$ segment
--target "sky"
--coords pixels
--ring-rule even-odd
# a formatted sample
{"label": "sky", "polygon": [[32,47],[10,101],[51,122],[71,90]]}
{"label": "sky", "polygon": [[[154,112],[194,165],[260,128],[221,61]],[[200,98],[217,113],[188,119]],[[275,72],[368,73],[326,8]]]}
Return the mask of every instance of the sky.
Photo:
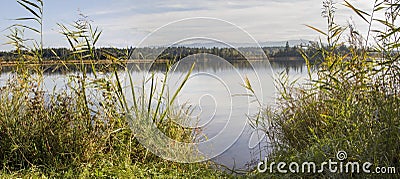
{"label": "sky", "polygon": [[[68,47],[68,43],[60,33],[57,23],[70,24],[79,18],[81,13],[88,16],[94,26],[98,26],[103,32],[97,46],[108,47],[121,47],[136,46],[144,37],[165,24],[185,18],[198,17],[209,17],[223,20],[234,24],[248,32],[257,42],[296,40],[300,39],[313,40],[320,38],[319,34],[305,26],[305,24],[324,29],[326,25],[325,21],[321,16],[322,0],[251,0],[247,1],[239,0],[222,1],[206,0],[201,1],[193,0],[180,1],[174,0],[167,1],[155,0],[140,1],[136,0],[86,0],[82,1],[74,0],[44,0],[44,47]],[[14,0],[3,0],[0,9],[0,43],[4,44],[8,41],[5,36],[10,32],[5,28],[17,22],[9,20],[30,15]],[[346,25],[349,21],[353,21],[358,29],[363,33],[367,31],[367,24],[348,8],[344,6],[342,0],[336,0],[336,17],[338,24]],[[373,8],[373,0],[348,0],[355,6],[367,11]],[[9,50],[12,46],[6,45],[0,45],[0,50]],[[228,34],[214,26],[215,33]],[[181,34],[171,32],[170,36],[177,36]]]}

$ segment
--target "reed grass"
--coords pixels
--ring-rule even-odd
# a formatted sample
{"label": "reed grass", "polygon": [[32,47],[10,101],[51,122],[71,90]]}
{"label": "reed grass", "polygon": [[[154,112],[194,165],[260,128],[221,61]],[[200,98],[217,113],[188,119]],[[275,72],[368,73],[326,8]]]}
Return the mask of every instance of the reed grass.
{"label": "reed grass", "polygon": [[[372,162],[374,167],[395,167],[398,171],[400,167],[400,108],[399,104],[400,98],[399,38],[398,15],[399,10],[398,1],[394,0],[384,1],[377,0],[374,4],[373,11],[368,13],[356,8],[345,0],[344,5],[351,9],[364,20],[370,27],[367,34],[373,36],[375,41],[371,43],[371,37],[362,37],[353,25],[342,26],[335,23],[335,3],[329,0],[324,2],[323,16],[327,21],[327,33],[312,26],[308,26],[327,38],[326,43],[321,42],[319,51],[321,58],[314,71],[306,55],[302,54],[307,63],[310,73],[308,82],[299,87],[288,80],[287,76],[283,72],[276,83],[279,94],[278,105],[263,110],[263,114],[253,124],[260,124],[274,147],[273,151],[269,156],[269,163],[274,162],[313,162],[320,164],[331,159],[336,160],[336,152],[341,151],[347,151],[347,161],[358,162]],[[330,173],[327,169],[322,173],[294,173],[280,174],[275,168],[273,173],[258,173],[257,177],[312,178],[346,178],[350,177],[365,178],[375,177],[384,178],[398,178],[400,171],[395,174],[380,174],[354,173]],[[350,53],[339,54],[336,48],[346,43],[350,48]],[[384,28],[374,30],[373,23],[384,24]],[[373,14],[386,13],[385,19],[379,19]],[[347,38],[344,42],[343,37]]]}
{"label": "reed grass", "polygon": [[[25,177],[30,178],[44,177],[71,178],[106,178],[119,177],[123,178],[140,177],[229,177],[226,173],[212,169],[212,163],[183,164],[167,161],[153,154],[140,144],[137,139],[138,135],[131,130],[130,120],[154,122],[171,138],[181,141],[189,141],[193,139],[192,132],[182,128],[171,122],[173,116],[179,120],[185,120],[187,108],[177,108],[173,106],[174,97],[178,94],[179,90],[174,93],[172,99],[163,97],[164,90],[159,93],[155,89],[156,84],[154,75],[147,80],[137,86],[132,86],[134,106],[128,109],[122,86],[122,80],[117,70],[125,67],[121,60],[106,52],[103,54],[114,62],[106,69],[96,69],[96,44],[100,38],[101,32],[98,28],[93,28],[87,19],[81,18],[70,26],[59,24],[62,33],[71,46],[72,52],[68,58],[82,62],[76,67],[79,71],[67,76],[68,81],[67,88],[60,92],[50,92],[43,88],[43,68],[28,69],[27,62],[31,60],[41,62],[43,45],[42,39],[43,13],[43,2],[39,0],[32,1],[20,0],[18,3],[33,16],[18,19],[18,21],[34,21],[38,23],[38,28],[25,25],[21,23],[10,27],[9,43],[15,47],[18,60],[18,64],[7,83],[0,89],[0,177],[11,178]],[[40,43],[24,37],[24,30],[31,30],[40,36]],[[134,87],[145,89],[151,81],[150,91],[135,92]],[[128,118],[128,111],[135,111],[133,118]],[[82,61],[91,60],[90,69]],[[112,73],[106,75],[99,75],[111,69]],[[157,108],[150,107],[152,103],[157,103]],[[89,77],[88,70],[94,74]],[[164,89],[166,81],[160,86]],[[131,80],[138,77],[129,76]]]}

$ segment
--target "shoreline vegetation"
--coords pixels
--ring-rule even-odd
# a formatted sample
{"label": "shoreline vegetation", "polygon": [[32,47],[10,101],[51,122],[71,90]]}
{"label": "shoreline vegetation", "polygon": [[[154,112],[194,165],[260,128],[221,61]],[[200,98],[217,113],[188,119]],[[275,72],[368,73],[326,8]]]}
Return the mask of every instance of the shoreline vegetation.
{"label": "shoreline vegetation", "polygon": [[[7,64],[15,64],[14,73],[0,90],[0,178],[11,178],[202,178],[233,178],[237,177],[274,178],[398,178],[400,172],[385,174],[354,172],[314,172],[309,168],[309,172],[278,173],[281,168],[269,168],[265,174],[257,170],[257,166],[251,171],[242,172],[227,169],[212,162],[194,163],[189,164],[167,161],[151,153],[138,141],[138,137],[145,138],[152,137],[131,129],[132,120],[153,123],[168,137],[181,142],[195,142],[197,136],[202,135],[200,131],[185,128],[177,124],[188,120],[189,106],[174,106],[174,100],[189,77],[191,70],[187,72],[185,79],[172,94],[166,94],[167,76],[170,66],[168,62],[162,82],[158,83],[154,74],[135,85],[128,72],[132,96],[128,97],[132,104],[128,103],[117,71],[127,59],[134,59],[141,54],[130,54],[130,49],[120,50],[95,48],[102,32],[86,19],[80,19],[69,26],[58,24],[61,32],[70,45],[71,50],[43,49],[43,14],[44,0],[16,0],[16,4],[27,10],[29,17],[16,19],[17,23],[9,28],[10,33],[7,37],[14,50],[6,53]],[[351,162],[371,162],[373,167],[393,167],[400,170],[400,53],[399,0],[375,0],[372,12],[365,12],[344,1],[345,5],[369,25],[368,34],[375,38],[362,37],[353,25],[340,25],[335,22],[336,4],[331,0],[323,0],[322,16],[327,22],[326,33],[316,27],[308,26],[326,39],[306,48],[284,47],[273,52],[265,51],[273,57],[287,58],[301,56],[306,64],[309,76],[307,83],[300,85],[289,80],[287,74],[282,72],[276,80],[277,102],[276,106],[259,106],[260,112],[248,118],[253,128],[261,129],[268,138],[272,149],[264,166],[280,162],[290,163],[315,162],[315,168],[323,168],[322,163],[337,159],[335,154],[344,150],[348,156],[344,160]],[[46,93],[42,87],[45,70],[38,64],[73,62],[76,71],[68,77],[67,91]],[[189,51],[181,47],[173,47],[166,50],[155,58],[175,61],[195,53],[210,53],[225,59],[244,59],[237,50],[224,48],[194,48]],[[192,148],[183,148],[172,155],[187,155],[197,151]],[[254,94],[249,96],[259,102],[249,80],[242,86]],[[39,41],[24,37],[24,31],[32,31]],[[110,63],[109,69],[97,68],[95,63]],[[383,24],[383,28],[374,30],[373,23]],[[378,13],[386,14],[384,19],[379,19]],[[157,141],[150,141],[152,146],[157,147]],[[110,72],[103,75],[96,74],[105,71]]]}
{"label": "shoreline vegetation", "polygon": [[[90,65],[88,64],[104,65],[108,65],[115,64],[115,61],[109,60],[87,60],[83,61],[79,60],[45,60],[47,61],[37,62],[27,62],[23,64],[28,65],[40,66],[53,65],[64,65],[81,64]],[[130,60],[119,60],[118,63],[128,65],[126,64],[147,63],[158,63],[165,64],[171,61],[168,59],[158,59],[154,60],[150,59],[132,59]],[[276,58],[268,58],[269,61],[274,62],[287,62],[294,61],[298,62],[300,61],[305,63],[303,59],[299,57],[278,57]],[[5,67],[16,66],[22,63],[21,62],[15,61],[0,61],[0,65],[1,66]],[[230,62],[243,62],[248,60],[251,61],[262,61],[259,57],[255,57],[253,58],[247,58],[245,61],[244,59],[230,60]]]}
{"label": "shoreline vegetation", "polygon": [[[157,59],[156,61],[165,62],[169,60],[174,60],[176,61],[184,58],[190,55],[204,53],[216,55],[228,61],[253,60],[259,60],[264,58],[263,54],[258,55],[258,48],[248,47],[244,48],[240,47],[238,49],[230,48],[208,48],[178,47],[171,47],[167,48],[141,48],[137,49],[135,48],[123,49],[101,48],[96,49],[94,54],[97,58],[92,62],[109,63],[109,56],[115,57],[120,60],[125,61],[147,62],[152,59]],[[263,51],[270,61],[286,61],[291,60],[304,61],[297,45],[293,47],[264,47]],[[49,49],[43,49],[43,56],[42,56],[44,64],[55,63],[60,63],[64,62],[69,63],[80,63],[80,60],[76,59],[70,59],[73,52],[72,50],[65,48],[53,48]],[[7,65],[18,63],[17,61],[18,53],[26,54],[30,53],[26,51],[18,52],[14,51],[6,51],[0,52],[0,64]],[[306,53],[310,55],[316,53],[316,49],[308,46]],[[162,54],[152,54],[152,53],[163,50]],[[139,56],[138,52],[143,52],[147,54],[145,58],[141,53]],[[343,51],[348,50],[345,46],[341,48]],[[240,52],[246,53],[247,59]],[[83,63],[89,63],[86,58]],[[301,48],[305,48],[303,44]]]}
{"label": "shoreline vegetation", "polygon": [[[137,178],[200,178],[204,177],[221,178],[232,177],[228,173],[217,169],[221,167],[211,162],[187,164],[165,160],[148,151],[137,139],[143,134],[131,129],[130,120],[154,122],[164,134],[177,141],[192,142],[194,135],[192,130],[183,128],[175,123],[187,120],[187,108],[176,108],[173,104],[173,100],[161,97],[166,96],[165,91],[158,92],[154,87],[150,91],[144,90],[148,83],[156,81],[154,76],[138,84],[131,84],[133,96],[128,99],[133,100],[135,105],[128,105],[117,70],[124,54],[116,55],[105,53],[100,55],[113,62],[108,69],[98,68],[94,63],[88,64],[83,63],[97,61],[100,56],[96,49],[96,44],[102,32],[93,26],[86,20],[79,20],[70,26],[58,24],[61,29],[61,33],[71,45],[71,51],[55,60],[74,60],[79,63],[74,65],[74,75],[68,75],[67,89],[59,93],[44,91],[43,84],[45,70],[39,65],[27,65],[46,63],[46,51],[43,47],[43,14],[44,0],[16,0],[17,4],[30,13],[31,17],[16,19],[17,23],[9,28],[8,43],[14,47],[11,60],[17,62],[15,68],[10,68],[13,74],[0,89],[0,143],[0,178]],[[41,40],[37,41],[23,37],[25,30],[32,32]],[[189,148],[180,150],[183,155],[193,151]],[[98,77],[97,73],[112,70],[104,76]],[[167,85],[165,81],[160,84],[153,84],[158,87]],[[34,22],[29,26],[23,23],[27,21]],[[150,108],[151,104],[157,104],[158,108]],[[88,77],[88,73],[93,73],[93,77]],[[134,116],[129,115],[134,110]]]}
{"label": "shoreline vegetation", "polygon": [[[59,65],[68,64],[66,65],[73,64],[106,64],[110,65],[111,64],[115,64],[115,61],[109,60],[87,60],[83,61],[79,60],[45,60],[47,61],[37,62],[29,62],[24,64],[29,65]],[[132,59],[130,60],[120,60],[118,61],[120,64],[124,64],[145,63],[167,63],[171,61],[172,60],[166,59],[158,59],[154,60],[150,59]],[[269,60],[274,62],[287,61],[304,61],[302,58],[298,57],[280,57],[276,58],[269,58]],[[0,66],[15,66],[21,63],[22,62],[14,61],[0,61]],[[248,58],[245,60],[244,59],[230,60],[230,62],[239,62],[249,60],[252,61],[261,61],[259,57],[255,57],[253,58]]]}
{"label": "shoreline vegetation", "polygon": [[[347,1],[342,4],[350,9],[369,26],[367,37],[363,37],[353,24],[342,25],[335,22],[336,4],[332,0],[327,0],[323,2],[322,16],[326,21],[326,31],[322,31],[318,27],[308,26],[325,38],[326,46],[320,48],[321,62],[316,70],[310,70],[313,64],[309,62],[308,55],[303,55],[309,70],[308,81],[300,86],[288,78],[287,74],[281,73],[276,80],[276,86],[279,92],[275,107],[266,107],[252,121],[253,127],[262,129],[269,138],[273,149],[263,164],[267,166],[255,172],[258,177],[278,178],[282,177],[287,178],[399,178],[400,171],[400,53],[399,0],[381,0],[371,1],[372,10],[367,12],[354,6]],[[349,51],[345,53],[336,53],[343,44],[349,44]],[[356,164],[369,162],[372,166],[366,170]],[[337,165],[331,165],[331,161],[335,161]],[[384,26],[373,26],[377,23]],[[386,169],[382,173],[381,168]]]}

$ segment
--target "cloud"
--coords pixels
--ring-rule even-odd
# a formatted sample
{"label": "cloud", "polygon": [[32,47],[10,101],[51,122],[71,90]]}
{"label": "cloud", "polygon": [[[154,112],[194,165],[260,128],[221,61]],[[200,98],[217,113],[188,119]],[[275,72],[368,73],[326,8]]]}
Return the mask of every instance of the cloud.
{"label": "cloud", "polygon": [[[77,16],[76,8],[79,8],[93,20],[95,25],[99,26],[104,31],[99,43],[105,46],[115,45],[119,47],[134,45],[149,33],[163,25],[180,19],[200,16],[217,18],[232,22],[250,33],[258,41],[275,41],[297,39],[307,39],[314,40],[319,37],[318,33],[304,26],[305,23],[325,30],[326,25],[324,20],[321,16],[322,1],[308,0],[273,0],[269,1],[259,0],[239,1],[241,0],[219,1],[206,0],[200,1],[191,0],[185,1],[174,0],[168,1],[152,0],[142,1],[120,0],[116,1],[102,0],[93,0],[83,1],[74,0],[70,1],[52,1],[48,3],[46,14],[47,19],[45,23],[50,23],[53,25],[45,25],[47,32],[57,28],[55,22],[73,22]],[[367,27],[350,9],[343,6],[343,0],[337,0],[337,20],[339,24],[346,24],[350,17],[352,17],[361,31],[366,31]],[[62,36],[51,35],[45,39],[48,46],[59,46],[64,44]],[[370,11],[373,4],[368,1],[363,1],[349,0],[349,2],[366,11]],[[228,34],[230,32],[224,32],[215,27],[209,27],[217,33]],[[170,36],[178,36],[181,35],[171,32]]]}
{"label": "cloud", "polygon": [[[320,4],[305,0],[293,2],[280,2],[274,1],[270,2],[260,1],[249,1],[245,3],[241,1],[218,2],[210,1],[191,1],[183,3],[174,2],[158,2],[154,4],[154,8],[148,9],[145,13],[133,11],[131,15],[118,17],[113,20],[107,19],[100,20],[100,22],[107,32],[118,29],[122,31],[125,28],[134,28],[144,32],[153,30],[172,21],[190,17],[214,17],[229,21],[245,29],[259,41],[265,41],[288,40],[292,38],[298,39],[310,36],[310,32],[301,24],[313,23],[317,25],[322,24],[322,18],[320,18]],[[180,35],[171,33],[170,35]],[[218,29],[214,30],[218,33]],[[228,33],[226,32],[219,32],[220,33]],[[164,8],[166,10],[159,10]]]}

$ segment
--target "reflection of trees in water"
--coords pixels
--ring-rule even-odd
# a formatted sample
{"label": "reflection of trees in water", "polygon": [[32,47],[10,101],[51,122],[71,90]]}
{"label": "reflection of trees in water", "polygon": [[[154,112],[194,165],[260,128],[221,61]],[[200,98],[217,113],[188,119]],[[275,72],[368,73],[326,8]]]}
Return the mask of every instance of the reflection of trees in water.
{"label": "reflection of trees in water", "polygon": [[[232,68],[241,69],[250,69],[252,68],[251,64],[247,61],[226,62],[222,61],[213,61],[211,62],[206,60],[202,61],[196,61],[195,68],[193,69],[200,71],[209,71],[218,72],[227,70],[231,70]],[[179,68],[172,68],[172,70],[179,72],[185,72],[191,68],[193,64],[194,63],[178,62],[172,67],[180,65],[179,66]],[[166,64],[163,64],[159,63],[157,64],[153,64],[150,70],[151,71],[165,72],[166,68]]]}
{"label": "reflection of trees in water", "polygon": [[302,73],[307,70],[304,61],[296,60],[297,61],[290,60],[292,61],[276,61],[270,62],[272,69],[285,69],[285,71],[288,75],[290,71],[290,70],[294,70],[294,72],[298,73]]}
{"label": "reflection of trees in water", "polygon": [[[212,63],[205,61],[197,61],[195,70],[196,69],[200,71],[209,71],[218,72],[232,69],[232,67],[236,69],[246,70],[250,70],[254,68],[268,68],[263,61],[251,61],[249,64],[249,61],[231,61],[228,63],[221,62],[217,62],[213,61]],[[272,69],[285,69],[288,74],[292,70],[297,73],[302,73],[307,71],[306,66],[304,61],[298,60],[291,60],[289,61],[276,61],[270,62]],[[155,63],[151,65],[150,71],[165,72],[166,68],[166,63]],[[183,72],[191,68],[192,64],[186,63],[181,63],[179,69],[176,69],[180,72]]]}
{"label": "reflection of trees in water", "polygon": [[[227,62],[221,61],[217,61],[198,60],[196,63],[196,70],[201,71],[208,71],[219,72],[229,70],[233,69],[232,68],[244,70],[250,70],[253,68],[267,68],[264,62],[255,60],[250,63],[247,61],[233,61]],[[302,73],[306,71],[306,67],[304,61],[296,60],[292,60],[288,61],[274,61],[270,62],[272,69],[285,69],[288,74],[292,70],[297,73]],[[64,74],[73,72],[77,72],[81,71],[81,65],[68,64],[70,65],[47,65],[41,67],[46,75],[57,74]],[[162,63],[158,62],[156,63],[131,63],[127,65],[127,68],[133,71],[139,72],[144,70],[149,69],[154,72],[165,72],[167,67],[167,63]],[[115,68],[118,70],[124,70],[124,67],[119,65],[110,65],[98,64],[93,66],[97,71],[106,72],[112,72]],[[180,67],[174,70],[180,72],[184,72],[190,69],[192,65],[192,63],[179,62]],[[7,66],[0,69],[2,73],[7,72],[11,72],[15,70],[16,66]],[[88,73],[93,73],[92,65],[86,64],[84,67]],[[174,65],[178,65],[176,62],[173,66]],[[150,64],[152,66],[149,68]]]}

